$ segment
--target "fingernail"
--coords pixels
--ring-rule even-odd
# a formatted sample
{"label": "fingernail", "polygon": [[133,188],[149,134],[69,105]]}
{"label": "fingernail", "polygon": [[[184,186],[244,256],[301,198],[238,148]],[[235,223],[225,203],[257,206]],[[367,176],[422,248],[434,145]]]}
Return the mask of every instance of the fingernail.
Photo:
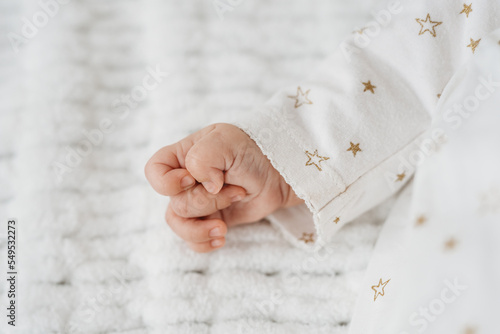
{"label": "fingernail", "polygon": [[218,190],[218,187],[213,182],[209,181],[208,182],[204,182],[202,183],[205,188],[209,193],[216,194]]}
{"label": "fingernail", "polygon": [[211,242],[211,246],[214,247],[219,247],[223,245],[223,239],[217,239],[212,241]]}
{"label": "fingernail", "polygon": [[181,179],[181,183],[180,184],[182,188],[186,188],[192,186],[195,182],[194,178],[188,175],[186,175]]}
{"label": "fingernail", "polygon": [[209,231],[209,236],[212,237],[218,237],[222,236],[222,231],[220,227],[217,227]]}
{"label": "fingernail", "polygon": [[244,197],[241,195],[237,195],[231,198],[231,202],[236,202],[242,200]]}

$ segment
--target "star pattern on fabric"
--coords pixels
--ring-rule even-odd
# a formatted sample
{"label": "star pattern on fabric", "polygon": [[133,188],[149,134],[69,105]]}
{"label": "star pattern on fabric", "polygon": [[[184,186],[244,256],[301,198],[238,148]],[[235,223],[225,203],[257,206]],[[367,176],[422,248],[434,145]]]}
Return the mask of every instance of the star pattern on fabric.
{"label": "star pattern on fabric", "polygon": [[416,21],[420,24],[421,28],[419,34],[420,35],[424,34],[427,30],[433,37],[436,37],[436,33],[435,28],[443,23],[441,22],[435,21],[431,21],[430,14],[428,13],[425,20],[416,17]]}
{"label": "star pattern on fabric", "polygon": [[316,166],[319,171],[322,171],[321,164],[321,162],[331,159],[329,157],[325,157],[318,155],[318,151],[316,149],[313,154],[308,151],[305,152],[307,156],[310,159],[306,162],[306,166],[308,166],[312,165]]}
{"label": "star pattern on fabric", "polygon": [[363,92],[369,91],[373,94],[375,93],[374,90],[377,87],[373,85],[372,85],[370,80],[367,82],[363,82],[361,83],[365,86]]}
{"label": "star pattern on fabric", "polygon": [[337,217],[332,221],[336,224],[341,220],[339,219],[341,218]]}
{"label": "star pattern on fabric", "polygon": [[458,14],[460,14],[464,13],[468,19],[470,13],[473,11],[471,7],[472,5],[472,3],[468,5],[467,6],[464,2],[463,7],[462,11]]}
{"label": "star pattern on fabric", "polygon": [[445,243],[445,245],[444,245],[446,250],[450,250],[454,249],[457,245],[457,240],[453,238],[449,238]]}
{"label": "star pattern on fabric", "polygon": [[476,41],[474,41],[471,37],[470,40],[470,44],[466,46],[469,47],[470,47],[472,51],[473,55],[475,52],[475,50],[479,44],[479,42],[482,40],[480,39]]}
{"label": "star pattern on fabric", "polygon": [[297,89],[297,94],[294,96],[289,96],[287,97],[295,99],[295,103],[294,107],[297,108],[298,108],[304,104],[313,104],[313,102],[307,98],[310,91],[310,89],[305,92],[306,93],[303,92],[301,87],[299,85]]}
{"label": "star pattern on fabric", "polygon": [[418,226],[424,225],[427,221],[427,219],[424,215],[420,215],[416,220],[415,225]]}
{"label": "star pattern on fabric", "polygon": [[384,290],[390,279],[384,282],[382,282],[382,278],[380,278],[378,285],[374,285],[370,288],[375,291],[374,297],[374,301],[376,301],[377,297],[380,296],[384,296],[385,291]]}
{"label": "star pattern on fabric", "polygon": [[347,149],[347,151],[351,151],[352,152],[354,157],[356,157],[357,152],[362,152],[361,148],[358,146],[360,145],[359,143],[355,144],[351,142],[350,143],[350,148]]}
{"label": "star pattern on fabric", "polygon": [[404,172],[400,174],[397,174],[396,177],[398,178],[396,178],[395,182],[399,182],[403,181],[406,176],[405,172]]}
{"label": "star pattern on fabric", "polygon": [[314,243],[314,233],[302,233],[302,237],[298,239],[300,240],[307,244],[308,242]]}

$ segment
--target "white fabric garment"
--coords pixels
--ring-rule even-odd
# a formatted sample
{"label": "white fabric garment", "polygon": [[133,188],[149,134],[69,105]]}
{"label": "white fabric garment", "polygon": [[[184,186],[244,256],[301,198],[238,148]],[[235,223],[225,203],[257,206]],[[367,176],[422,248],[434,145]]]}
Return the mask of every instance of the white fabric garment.
{"label": "white fabric garment", "polygon": [[360,293],[350,330],[352,334],[383,333],[388,334],[439,333],[489,334],[498,333],[498,314],[500,307],[500,178],[499,130],[500,120],[500,29],[482,39],[482,48],[453,78],[445,88],[435,115],[432,129],[446,133],[447,140],[438,151],[431,154],[419,151],[426,159],[416,172],[414,184],[408,186],[397,202],[380,236]]}
{"label": "white fabric garment", "polygon": [[[482,47],[482,38],[500,26],[499,0],[474,2],[470,5],[454,1],[396,1],[378,12],[378,18],[352,34],[319,69],[307,68],[311,79],[280,91],[250,119],[234,122],[252,137],[300,198],[304,199],[312,215],[304,214],[304,208],[298,210],[302,213],[290,222],[290,214],[282,211],[270,216],[271,221],[286,233],[286,237],[297,246],[307,249],[313,249],[331,238],[342,226],[396,192],[411,178],[416,162],[413,153],[421,143],[424,134],[431,124],[432,113],[446,84],[461,65]],[[442,135],[437,132],[431,138],[433,145],[438,145]]]}

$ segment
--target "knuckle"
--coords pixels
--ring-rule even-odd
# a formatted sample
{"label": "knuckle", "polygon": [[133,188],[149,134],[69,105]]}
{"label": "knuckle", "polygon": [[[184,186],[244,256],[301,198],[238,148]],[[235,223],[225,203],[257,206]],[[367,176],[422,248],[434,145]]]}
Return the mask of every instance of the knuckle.
{"label": "knuckle", "polygon": [[230,132],[240,129],[231,124],[225,123],[217,123],[215,124],[214,125],[214,130],[211,132],[215,132],[222,133]]}
{"label": "knuckle", "polygon": [[198,170],[203,167],[203,163],[196,148],[193,147],[188,153],[186,156],[185,161],[185,165],[187,170],[189,171]]}

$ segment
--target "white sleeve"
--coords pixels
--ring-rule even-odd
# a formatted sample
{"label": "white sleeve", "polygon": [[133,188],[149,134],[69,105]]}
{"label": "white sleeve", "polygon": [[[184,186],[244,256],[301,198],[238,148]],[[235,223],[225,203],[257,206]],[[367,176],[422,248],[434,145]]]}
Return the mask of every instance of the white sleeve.
{"label": "white sleeve", "polygon": [[[285,231],[288,238],[297,245],[312,246],[328,239],[345,224],[392,195],[412,176],[415,168],[441,138],[439,133],[423,135],[430,126],[434,109],[443,90],[455,71],[470,57],[481,50],[481,37],[500,26],[499,0],[475,2],[469,5],[453,1],[420,0],[396,2],[379,11],[376,18],[341,44],[338,50],[310,75],[310,79],[280,91],[265,105],[249,118],[235,123],[253,139],[299,197],[304,200],[310,213],[303,207],[280,210],[270,217],[271,221]],[[312,69],[303,69],[310,73]]]}

